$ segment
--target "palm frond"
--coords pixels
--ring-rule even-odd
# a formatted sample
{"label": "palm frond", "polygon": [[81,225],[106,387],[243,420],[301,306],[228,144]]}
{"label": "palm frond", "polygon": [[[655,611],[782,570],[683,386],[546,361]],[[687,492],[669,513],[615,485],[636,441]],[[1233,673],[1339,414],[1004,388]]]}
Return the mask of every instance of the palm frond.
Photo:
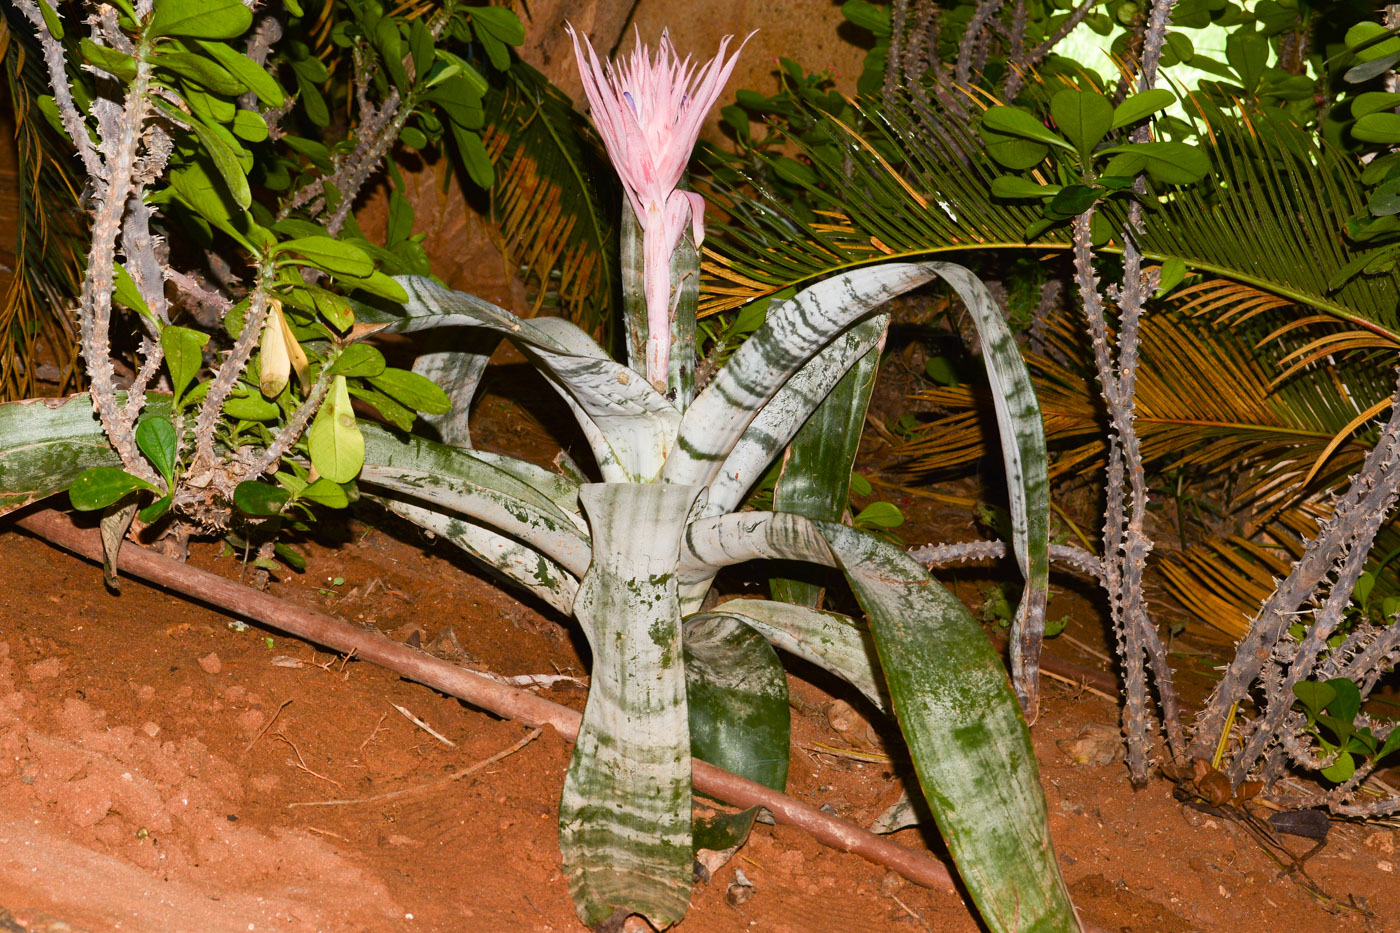
{"label": "palm frond", "polygon": [[[919,259],[940,253],[977,249],[1032,249],[1046,254],[1071,248],[1066,227],[1053,228],[1029,244],[1022,233],[1041,213],[1029,202],[997,199],[991,193],[991,180],[1006,173],[989,158],[968,123],[936,108],[924,119],[901,107],[893,108],[866,101],[858,130],[818,112],[811,113],[821,145],[789,140],[807,170],[795,174],[781,156],[768,156],[771,171],[798,181],[822,215],[820,224],[805,224],[745,172],[731,165],[717,171],[712,191],[732,217],[707,248],[707,281],[701,310],[712,312],[735,307],[750,299],[861,264],[893,258]],[[1138,246],[1148,260],[1180,259],[1192,271],[1255,290],[1261,303],[1236,312],[1243,315],[1271,303],[1290,302],[1349,325],[1347,346],[1400,347],[1400,273],[1354,277],[1335,290],[1330,282],[1361,253],[1344,236],[1347,219],[1364,208],[1359,166],[1346,154],[1319,147],[1301,129],[1280,119],[1259,117],[1253,122],[1216,121],[1201,143],[1214,165],[1212,174],[1196,185],[1166,192],[1148,213]],[[1099,208],[1117,230],[1122,228],[1126,207],[1112,200]],[[1037,171],[1053,179],[1060,167],[1046,162]],[[1121,243],[1111,242],[1101,252],[1121,251]]]}
{"label": "palm frond", "polygon": [[553,307],[607,344],[605,329],[616,318],[620,294],[613,273],[617,266],[617,225],[622,196],[621,186],[593,138],[591,130],[566,97],[541,74],[522,63],[514,63],[502,88],[492,87],[485,99],[488,129],[483,139],[496,167],[496,179],[490,194],[492,218],[502,236],[504,251],[528,290],[533,313]]}
{"label": "palm frond", "polygon": [[[38,52],[29,41],[27,30],[11,31],[5,17],[0,15],[0,51],[16,132],[14,176],[2,179],[5,191],[14,193],[14,200],[0,205],[0,215],[14,224],[13,254],[3,248],[4,266],[9,266],[0,279],[0,401],[37,396],[42,390],[61,395],[79,387],[76,327],[70,312],[79,290],[85,251],[84,226],[79,221],[79,188],[68,143],[48,125],[34,104],[46,90],[46,75]],[[41,381],[40,357],[46,355],[57,369]]]}

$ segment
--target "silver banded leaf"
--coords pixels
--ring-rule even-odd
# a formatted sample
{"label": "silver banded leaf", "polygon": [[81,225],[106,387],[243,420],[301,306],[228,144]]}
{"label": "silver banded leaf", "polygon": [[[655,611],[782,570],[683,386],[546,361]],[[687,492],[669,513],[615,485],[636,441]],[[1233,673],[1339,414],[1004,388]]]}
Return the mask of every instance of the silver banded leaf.
{"label": "silver banded leaf", "polygon": [[559,821],[563,867],[579,917],[589,926],[612,918],[615,913],[641,913],[660,928],[680,920],[687,910],[692,880],[691,767],[688,714],[676,576],[682,530],[700,487],[665,484],[586,484],[579,493],[592,530],[593,560],[581,581],[573,609],[594,653],[589,693],[561,800]]}
{"label": "silver banded leaf", "polygon": [[[864,428],[866,414],[878,372],[883,339],[852,366],[802,426],[789,444],[773,494],[773,509],[825,521],[840,521],[848,505],[852,470]],[[770,592],[775,600],[813,607],[819,604],[821,588],[816,582],[774,577],[769,580]],[[860,327],[878,325],[882,337],[888,325],[888,315],[880,315]]]}
{"label": "silver banded leaf", "polygon": [[[121,467],[121,460],[109,444],[93,409],[90,395],[83,393],[64,399],[37,399],[0,404],[0,515],[68,488],[79,474],[94,466]],[[168,416],[170,411],[169,396],[148,395],[144,411],[147,415]],[[118,404],[124,403],[124,394],[118,394]]]}
{"label": "silver banded leaf", "polygon": [[[764,323],[736,352],[687,411],[663,475],[668,482],[714,484],[735,445],[766,404],[835,337],[888,300],[931,280],[939,264],[890,263],[857,269],[806,288],[792,299],[770,308]],[[806,411],[797,412],[786,436],[790,437],[825,395],[823,391]],[[778,443],[768,460],[783,446]]]}
{"label": "silver banded leaf", "polygon": [[462,550],[495,575],[522,588],[565,615],[571,613],[578,585],[577,580],[557,563],[515,540],[484,527],[419,505],[383,497],[374,497],[382,506],[414,524],[443,538]]}
{"label": "silver banded leaf", "polygon": [[452,446],[471,448],[469,416],[472,403],[491,356],[501,338],[495,334],[477,334],[463,337],[450,333],[439,338],[452,344],[452,349],[429,348],[415,359],[412,371],[429,379],[445,391],[451,401],[451,409],[442,415],[419,414],[420,418],[435,427],[441,440]]}
{"label": "silver banded leaf", "polygon": [[568,478],[517,458],[491,452],[445,445],[413,435],[400,434],[370,422],[360,421],[360,427],[365,439],[365,458],[367,464],[377,467],[400,467],[478,481],[510,494],[526,498],[545,509],[552,505],[560,517],[571,519],[581,533],[588,529],[579,510],[577,494],[578,484]]}
{"label": "silver banded leaf", "polygon": [[738,598],[721,603],[714,611],[736,616],[761,634],[774,646],[833,673],[853,686],[882,712],[890,712],[891,706],[868,626],[842,614],[774,601],[746,598]]}
{"label": "silver banded leaf", "polygon": [[1026,711],[1034,717],[1037,706],[1039,659],[1043,638],[1049,574],[1049,490],[1046,449],[1042,419],[1031,378],[999,305],[981,281],[967,269],[953,264],[937,263],[939,274],[957,291],[970,313],[979,335],[996,415],[1007,481],[1012,527],[1012,543],[1025,584],[1013,626],[1011,642],[1011,670],[1013,684]]}
{"label": "silver banded leaf", "polygon": [[735,509],[749,490],[850,370],[873,352],[882,341],[888,322],[888,315],[880,314],[849,329],[837,337],[786,383],[748,426],[727,456],[721,469],[711,485],[711,498],[704,514],[721,514]]}
{"label": "silver banded leaf", "polygon": [[681,416],[674,406],[626,367],[612,360],[585,334],[569,323],[546,317],[532,323],[475,296],[446,289],[420,277],[405,276],[395,279],[409,295],[404,316],[373,314],[366,318],[388,324],[391,331],[410,332],[440,327],[479,327],[502,334],[539,363],[548,378],[573,409],[607,480],[623,482],[654,480],[675,437]]}
{"label": "silver banded leaf", "polygon": [[366,464],[360,475],[361,484],[396,493],[395,498],[409,497],[432,505],[434,511],[452,512],[510,535],[559,564],[574,576],[582,576],[590,564],[590,541],[579,529],[551,503],[543,506],[534,500],[539,494],[524,496],[501,491],[500,486],[520,485],[501,471],[471,471],[470,479],[396,466],[390,467]]}
{"label": "silver banded leaf", "polygon": [[1046,806],[1027,726],[1001,663],[983,631],[964,606],[904,552],[849,527],[782,514],[751,512],[694,522],[686,535],[682,574],[714,574],[720,567],[756,558],[812,560],[842,569],[866,614],[893,705],[926,797],[961,876],[992,931],[1075,931],[1079,929],[1049,838]]}

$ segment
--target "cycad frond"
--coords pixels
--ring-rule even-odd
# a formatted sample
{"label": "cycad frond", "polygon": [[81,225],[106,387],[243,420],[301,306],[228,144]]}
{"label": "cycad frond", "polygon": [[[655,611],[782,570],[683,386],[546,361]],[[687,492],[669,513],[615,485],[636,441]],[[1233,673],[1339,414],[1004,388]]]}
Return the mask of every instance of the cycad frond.
{"label": "cycad frond", "polygon": [[16,128],[16,177],[4,179],[5,190],[15,192],[15,201],[3,205],[3,214],[14,222],[13,258],[7,257],[0,307],[0,400],[32,397],[41,393],[39,363],[41,344],[58,370],[44,380],[46,390],[59,395],[78,387],[76,327],[68,311],[75,303],[82,272],[84,226],[79,223],[78,190],[68,146],[46,123],[34,104],[47,88],[42,59],[23,31],[11,32],[4,16],[0,16],[0,53]]}
{"label": "cycad frond", "polygon": [[[797,172],[780,157],[770,157],[771,171],[802,184],[810,200],[824,212],[821,225],[806,225],[739,171],[718,172],[714,192],[733,217],[708,251],[705,311],[726,310],[752,298],[861,264],[895,258],[917,259],[944,252],[986,248],[1064,251],[1071,247],[1066,227],[1053,228],[1028,245],[1022,231],[1041,214],[1033,202],[993,198],[991,179],[1006,173],[989,158],[967,122],[935,109],[929,116],[938,123],[866,101],[859,133],[827,114],[811,113],[821,145],[790,140],[807,169]],[[1149,261],[1182,260],[1190,270],[1250,288],[1274,301],[1298,304],[1349,325],[1351,346],[1400,346],[1400,273],[1353,277],[1335,291],[1330,282],[1361,253],[1344,236],[1346,220],[1364,208],[1357,164],[1345,154],[1318,148],[1301,129],[1276,119],[1259,118],[1253,123],[1214,126],[1201,144],[1210,157],[1214,172],[1198,185],[1170,191],[1147,212],[1138,247]],[[1100,204],[1099,212],[1121,230],[1126,208],[1117,200]],[[1043,163],[1038,171],[1049,181],[1060,167]],[[1121,243],[1110,242],[1100,252],[1121,251]]]}
{"label": "cycad frond", "polygon": [[592,139],[591,130],[566,97],[542,75],[522,63],[514,63],[503,88],[489,90],[485,100],[488,128],[483,139],[496,167],[496,179],[491,191],[491,216],[501,234],[506,254],[529,291],[534,313],[546,307],[555,308],[598,337],[614,318],[619,295],[612,271],[617,267],[617,224],[622,195],[618,180]]}

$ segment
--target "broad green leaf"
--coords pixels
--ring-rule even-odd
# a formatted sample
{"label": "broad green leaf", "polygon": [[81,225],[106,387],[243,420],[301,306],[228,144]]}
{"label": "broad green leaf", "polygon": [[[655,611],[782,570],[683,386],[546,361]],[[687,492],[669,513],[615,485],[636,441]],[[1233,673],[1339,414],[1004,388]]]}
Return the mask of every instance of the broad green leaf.
{"label": "broad green leaf", "polygon": [[1065,89],[1054,94],[1050,101],[1050,112],[1058,128],[1080,153],[1082,159],[1087,163],[1091,153],[1113,126],[1115,119],[1115,109],[1106,97],[1094,91],[1083,91],[1075,89]]}
{"label": "broad green leaf", "polygon": [[234,504],[239,510],[248,515],[256,517],[268,517],[279,514],[290,497],[290,492],[283,487],[260,481],[246,481],[239,484],[234,491]]}
{"label": "broad green leaf", "polygon": [[336,376],[331,390],[316,416],[307,436],[308,448],[312,463],[318,473],[334,482],[345,483],[355,478],[364,464],[364,439],[357,425],[344,376]]}
{"label": "broad green leaf", "polygon": [[155,0],[153,16],[146,29],[149,36],[180,36],[214,40],[235,38],[245,32],[252,24],[252,11],[239,0]]}
{"label": "broad green leaf", "polygon": [[207,334],[178,326],[167,326],[161,332],[160,341],[171,380],[177,407],[182,396],[203,365],[203,349],[210,338]]}
{"label": "broad green leaf", "polygon": [[1392,110],[1400,105],[1400,93],[1372,92],[1367,92],[1359,95],[1351,101],[1351,116],[1356,119],[1371,113]]}
{"label": "broad green leaf", "polygon": [[865,0],[846,0],[841,7],[842,13],[846,19],[855,25],[870,32],[878,37],[889,37],[892,32],[890,13],[887,8],[877,6]]}
{"label": "broad green leaf", "polygon": [[1377,22],[1363,21],[1350,26],[1345,36],[1345,43],[1347,48],[1354,51],[1358,60],[1364,62],[1371,61],[1400,52],[1400,38],[1396,38],[1389,29]]}
{"label": "broad green leaf", "polygon": [[465,129],[452,119],[449,126],[460,156],[470,178],[478,187],[489,189],[493,183],[495,178],[493,165],[479,133],[474,130]]}
{"label": "broad green leaf", "polygon": [[130,275],[122,264],[118,262],[114,264],[114,288],[113,297],[117,302],[152,320],[156,320],[144,298],[139,291]]}
{"label": "broad green leaf", "polygon": [[135,439],[142,453],[148,458],[168,484],[172,482],[177,450],[177,438],[175,430],[169,418],[162,415],[149,415],[140,422],[135,433]]}
{"label": "broad green leaf", "polygon": [[1048,155],[1049,147],[1042,143],[1014,135],[995,132],[984,125],[980,131],[985,142],[988,154],[999,164],[1012,170],[1022,170],[1031,168],[1039,164]]}
{"label": "broad green leaf", "polygon": [[256,225],[244,213],[235,214],[225,199],[229,197],[226,185],[219,184],[200,161],[193,161],[172,172],[170,178],[172,187],[186,204],[202,217],[232,237],[252,253],[257,254],[260,247],[271,245],[272,235],[266,230]]}
{"label": "broad green leaf", "polygon": [[1000,176],[992,180],[990,188],[991,192],[994,196],[1005,198],[1042,198],[1056,195],[1062,186],[1057,185],[1043,185],[1026,178],[1018,176]]}
{"label": "broad green leaf", "polygon": [[55,39],[61,40],[65,36],[61,21],[58,17],[54,9],[47,0],[37,0],[41,15],[46,28]]}
{"label": "broad green leaf", "polygon": [[166,514],[173,502],[173,494],[168,494],[143,508],[136,514],[144,524],[152,524]]}
{"label": "broad green leaf", "polygon": [[240,162],[238,155],[220,134],[199,120],[186,121],[226,185],[229,195],[237,206],[246,210],[251,205],[251,193],[247,180],[247,175]]}
{"label": "broad green leaf", "polygon": [[683,644],[692,755],[724,769],[780,791],[786,787],[791,726],[785,671],[772,647],[761,635],[737,618],[719,610],[690,616],[683,625]]}
{"label": "broad green leaf", "polygon": [[342,509],[347,507],[349,503],[348,497],[342,486],[322,476],[308,486],[299,493],[299,498],[307,500],[331,508]]}
{"label": "broad green leaf", "polygon": [[1293,691],[1311,717],[1316,718],[1337,696],[1336,691],[1330,684],[1320,683],[1313,681],[1302,681],[1293,685]]}
{"label": "broad green leaf", "polygon": [[248,89],[246,85],[218,63],[201,55],[188,52],[167,51],[159,53],[152,57],[156,66],[192,80],[211,92],[224,96],[235,96],[242,93]]}
{"label": "broad green leaf", "polygon": [[249,142],[261,142],[267,140],[269,133],[265,119],[253,110],[239,109],[234,117],[232,125],[232,132],[238,137]]}
{"label": "broad green leaf", "polygon": [[118,467],[99,466],[87,469],[74,480],[68,491],[71,505],[79,511],[91,511],[106,508],[134,491],[143,490],[160,491],[150,483],[130,474]]}
{"label": "broad green leaf", "polygon": [[430,380],[418,373],[390,367],[370,376],[370,383],[390,397],[416,411],[437,415],[447,414],[451,407],[451,402],[445,392]]}
{"label": "broad green leaf", "polygon": [[130,82],[135,78],[137,65],[134,58],[110,47],[98,45],[88,38],[82,38],[80,42],[80,50],[85,60],[100,69],[125,82]]}
{"label": "broad green leaf", "polygon": [[853,523],[855,527],[866,527],[870,526],[887,529],[898,527],[904,523],[905,519],[901,511],[894,504],[884,501],[877,501],[867,506],[853,517]]}
{"label": "broad green leaf", "polygon": [[1351,778],[1355,771],[1355,763],[1353,755],[1343,750],[1338,756],[1336,761],[1330,766],[1321,770],[1321,774],[1328,780],[1337,783],[1342,783]]}
{"label": "broad green leaf", "polygon": [[1258,89],[1266,68],[1270,52],[1269,43],[1265,37],[1254,33],[1234,32],[1226,39],[1226,60],[1239,76],[1246,92],[1253,94]]}
{"label": "broad green leaf", "polygon": [[1162,262],[1159,285],[1154,297],[1160,298],[1168,294],[1183,281],[1187,270],[1184,262],[1179,258],[1174,257]]}
{"label": "broad green leaf", "polygon": [[264,69],[226,43],[199,39],[195,43],[256,94],[264,106],[277,109],[285,104],[285,93],[275,79]]}
{"label": "broad green leaf", "polygon": [[309,285],[298,285],[284,294],[285,301],[293,307],[321,316],[339,331],[346,331],[354,322],[354,312],[349,299],[323,288]]}
{"label": "broad green leaf", "polygon": [[484,6],[471,9],[472,25],[480,32],[484,31],[510,46],[518,46],[523,44],[525,37],[525,29],[519,18],[508,7]]}
{"label": "broad green leaf", "polygon": [[1132,94],[1113,110],[1112,129],[1118,129],[1132,125],[1144,119],[1150,115],[1171,105],[1177,99],[1171,91],[1159,87]]}
{"label": "broad green leaf", "polygon": [[364,251],[353,245],[324,236],[314,236],[289,240],[278,244],[274,249],[274,253],[290,253],[300,257],[308,263],[329,273],[357,278],[366,278],[374,272],[374,263]]}
{"label": "broad green leaf", "polygon": [[590,927],[622,912],[640,914],[662,929],[686,914],[692,881],[692,854],[690,740],[676,570],[680,541],[690,509],[701,487],[662,483],[601,483],[582,486],[579,493],[592,533],[593,556],[574,602],[574,614],[592,647],[593,659],[588,697],[560,802],[559,821],[563,868],[579,918]]}
{"label": "broad green leaf", "polygon": [[239,420],[256,421],[270,421],[281,417],[281,410],[275,403],[268,401],[257,394],[251,395],[233,395],[225,403],[223,410],[225,415]]}
{"label": "broad green leaf", "polygon": [[1391,144],[1400,142],[1400,114],[1384,111],[1366,114],[1358,119],[1351,128],[1352,135],[1360,141]]}
{"label": "broad green leaf", "polygon": [[1334,699],[1327,704],[1329,711],[1341,721],[1349,724],[1353,722],[1361,707],[1361,697],[1358,688],[1352,680],[1345,678],[1335,678],[1326,682],[1333,689],[1336,695]]}
{"label": "broad green leaf", "polygon": [[[1107,154],[1121,154],[1143,160],[1143,168],[1153,180],[1164,184],[1183,185],[1198,181],[1210,172],[1210,161],[1203,150],[1195,146],[1177,142],[1149,142],[1109,148],[1102,151]],[[1105,174],[1136,174],[1132,171],[1120,171],[1114,166],[1118,159],[1112,159],[1105,170]]]}
{"label": "broad green leaf", "polygon": [[342,276],[341,281],[348,286],[355,288],[396,303],[403,304],[408,301],[408,294],[397,280],[380,271],[376,270],[367,276],[362,278]]}
{"label": "broad green leaf", "polygon": [[988,109],[982,116],[982,126],[996,133],[1026,138],[1043,144],[1073,151],[1074,147],[1045,125],[1034,115],[1018,107],[999,105]]}
{"label": "broad green leaf", "polygon": [[385,372],[385,361],[381,352],[365,343],[357,343],[345,348],[327,370],[330,374],[354,378],[375,377]]}

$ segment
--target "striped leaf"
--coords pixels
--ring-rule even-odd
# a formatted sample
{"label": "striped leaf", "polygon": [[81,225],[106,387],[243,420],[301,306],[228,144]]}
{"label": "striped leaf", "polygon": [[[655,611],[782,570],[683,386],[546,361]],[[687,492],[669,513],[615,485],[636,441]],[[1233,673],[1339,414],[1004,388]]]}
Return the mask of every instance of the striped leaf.
{"label": "striped leaf", "polygon": [[388,467],[367,463],[360,476],[361,484],[432,504],[436,511],[445,510],[508,534],[563,567],[573,576],[582,576],[589,566],[590,546],[588,537],[577,529],[573,522],[543,497],[503,472],[481,463],[461,470],[457,476],[399,466]]}
{"label": "striped leaf", "polygon": [[527,322],[475,296],[446,289],[424,278],[406,276],[396,279],[409,295],[405,316],[366,315],[367,319],[389,324],[392,331],[409,332],[445,327],[479,327],[503,335],[538,363],[575,413],[606,479],[623,483],[654,480],[675,438],[680,416],[675,407],[626,367],[612,360],[587,335],[569,323],[551,317]]}
{"label": "striped leaf", "polygon": [[890,712],[890,700],[875,658],[875,651],[868,626],[846,615],[780,602],[748,598],[740,598],[723,602],[715,610],[741,619],[776,647],[829,671],[855,687],[881,711]]}
{"label": "striped leaf", "polygon": [[999,659],[968,610],[908,555],[868,535],[842,525],[811,521],[787,514],[751,512],[696,521],[687,530],[681,577],[712,574],[722,567],[756,558],[811,560],[842,569],[867,617],[885,682],[927,800],[962,877],[988,927],[996,931],[1074,931],[1079,929],[1049,840],[1046,807],[1028,729]]}
{"label": "striped leaf", "polygon": [[612,918],[614,914],[641,913],[660,928],[682,919],[688,906],[692,876],[690,740],[676,573],[682,530],[700,487],[665,484],[586,484],[579,493],[590,524],[595,551],[574,603],[574,612],[594,652],[590,689],[560,804],[560,840],[564,869],[579,917],[589,926]]}
{"label": "striped leaf", "polygon": [[[866,413],[876,379],[881,348],[877,345],[859,359],[812,414],[790,443],[774,491],[773,508],[817,520],[840,521],[848,503],[852,470],[863,431]],[[775,600],[816,608],[820,597],[820,586],[810,581],[775,577],[769,580],[770,592]],[[879,324],[882,335],[888,322],[887,316],[881,315],[867,323]]]}
{"label": "striped leaf", "polygon": [[[90,395],[83,393],[64,399],[38,399],[0,404],[0,515],[68,488],[76,477],[89,468],[98,466],[121,467],[121,460],[110,446],[93,409]],[[169,397],[150,395],[143,411],[150,415],[169,415]],[[124,404],[124,396],[118,396],[118,404]]]}
{"label": "striped leaf", "polygon": [[[676,442],[676,448],[666,463],[663,476],[669,482],[711,485],[719,476],[731,452],[758,415],[797,373],[840,333],[867,316],[886,301],[934,278],[938,264],[891,263],[854,270],[808,287],[792,299],[770,308],[763,325],[741,346],[685,413]],[[793,423],[772,426],[783,441],[773,444],[770,461],[826,395],[825,390],[811,400],[805,411],[796,405],[788,412]]]}
{"label": "striped leaf", "polygon": [[557,563],[515,540],[484,527],[420,505],[383,497],[374,497],[385,508],[416,525],[443,538],[462,550],[492,574],[523,589],[565,615],[571,613],[578,586],[577,579]]}
{"label": "striped leaf", "polygon": [[996,415],[1008,488],[1012,531],[1012,543],[1025,584],[1013,625],[1010,651],[1012,680],[1024,708],[1034,717],[1038,700],[1038,672],[1048,594],[1049,498],[1046,445],[1041,415],[1031,377],[999,306],[982,281],[962,266],[940,263],[939,274],[956,290],[969,311],[979,335]]}

